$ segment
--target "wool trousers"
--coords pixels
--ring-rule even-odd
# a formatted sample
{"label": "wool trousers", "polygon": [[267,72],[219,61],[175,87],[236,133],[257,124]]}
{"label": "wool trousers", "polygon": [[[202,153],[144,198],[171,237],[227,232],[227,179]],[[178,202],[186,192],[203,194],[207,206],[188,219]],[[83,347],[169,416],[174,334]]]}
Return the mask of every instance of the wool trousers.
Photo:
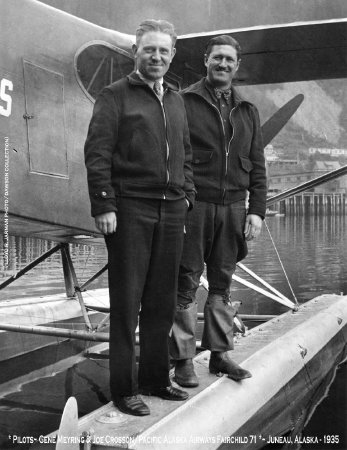
{"label": "wool trousers", "polygon": [[209,285],[209,292],[204,311],[205,320],[202,341],[202,346],[212,351],[226,351],[233,348],[233,319],[235,311],[230,300],[230,289],[233,275],[237,262],[243,259],[247,254],[247,245],[244,235],[244,229],[246,214],[245,202],[244,200],[225,205],[196,201],[194,208],[187,216],[185,240],[179,274],[177,311],[170,344],[170,352],[173,359],[184,359],[191,358],[195,355],[196,304],[196,292],[206,263],[206,274]]}
{"label": "wool trousers", "polygon": [[[173,323],[176,306],[178,273],[183,244],[184,228],[187,206],[185,199],[171,201],[165,200],[138,198],[123,198],[117,198],[117,228],[115,233],[105,237],[108,252],[109,276],[110,310],[110,388],[113,399],[123,396],[137,395],[139,388],[165,387],[169,385],[169,335]],[[139,366],[137,373],[135,347],[135,330],[139,326],[140,347]]]}

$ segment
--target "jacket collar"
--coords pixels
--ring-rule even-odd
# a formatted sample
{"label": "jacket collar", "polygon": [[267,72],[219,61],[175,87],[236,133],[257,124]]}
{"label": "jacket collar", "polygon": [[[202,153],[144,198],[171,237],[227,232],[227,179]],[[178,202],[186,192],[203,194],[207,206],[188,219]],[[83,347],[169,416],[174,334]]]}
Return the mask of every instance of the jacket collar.
{"label": "jacket collar", "polygon": [[[132,85],[148,86],[148,84],[140,78],[138,74],[134,71],[128,75],[127,76],[128,82]],[[168,85],[164,79],[163,83],[163,87],[164,91],[171,90],[175,90],[172,85]]]}
{"label": "jacket collar", "polygon": [[[207,102],[211,103],[210,95],[206,87],[206,77],[205,77],[200,80],[182,91],[184,94],[188,94],[193,93],[202,96]],[[241,96],[234,86],[231,86],[234,101],[236,106],[239,104],[244,102],[249,104],[252,105],[252,103],[245,99],[241,97]]]}

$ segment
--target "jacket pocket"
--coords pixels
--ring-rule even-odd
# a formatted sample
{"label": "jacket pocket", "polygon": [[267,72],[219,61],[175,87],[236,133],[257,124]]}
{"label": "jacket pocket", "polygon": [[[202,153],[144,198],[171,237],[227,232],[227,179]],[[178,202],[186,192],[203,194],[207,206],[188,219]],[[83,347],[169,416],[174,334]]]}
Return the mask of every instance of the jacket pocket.
{"label": "jacket pocket", "polygon": [[237,177],[239,181],[239,188],[243,189],[247,189],[249,188],[250,178],[250,173],[253,168],[253,165],[249,158],[244,156],[239,156],[240,165],[242,169],[238,171],[238,173]]}
{"label": "jacket pocket", "polygon": [[202,164],[207,163],[211,161],[213,155],[213,151],[211,150],[207,150],[193,149],[193,156],[192,163],[195,164]]}
{"label": "jacket pocket", "polygon": [[246,172],[248,173],[253,169],[253,165],[249,158],[247,158],[249,157],[239,156],[242,169]]}

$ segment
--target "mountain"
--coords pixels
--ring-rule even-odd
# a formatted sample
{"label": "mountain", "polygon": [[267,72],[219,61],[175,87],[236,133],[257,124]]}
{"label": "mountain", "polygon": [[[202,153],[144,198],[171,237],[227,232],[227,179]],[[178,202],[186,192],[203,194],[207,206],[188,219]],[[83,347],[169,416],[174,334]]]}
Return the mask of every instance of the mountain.
{"label": "mountain", "polygon": [[273,146],[285,149],[307,149],[311,147],[340,148],[347,148],[347,92],[345,79],[332,80],[301,82],[270,85],[237,87],[243,96],[256,104],[259,110],[262,124],[266,121],[276,110],[296,95],[300,93],[304,94],[305,100],[287,124],[273,141]]}

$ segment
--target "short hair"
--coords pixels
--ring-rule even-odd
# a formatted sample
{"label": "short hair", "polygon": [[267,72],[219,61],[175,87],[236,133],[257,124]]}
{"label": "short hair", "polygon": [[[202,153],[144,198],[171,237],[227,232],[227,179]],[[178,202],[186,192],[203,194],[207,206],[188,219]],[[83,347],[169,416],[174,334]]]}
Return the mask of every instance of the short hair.
{"label": "short hair", "polygon": [[227,45],[231,46],[236,50],[237,54],[237,58],[240,59],[241,55],[242,52],[241,47],[237,40],[232,37],[228,35],[219,35],[221,36],[217,36],[210,39],[207,44],[205,53],[207,57],[209,56],[212,50],[212,47],[216,45]]}
{"label": "short hair", "polygon": [[158,31],[167,34],[171,37],[172,43],[173,48],[177,39],[177,35],[175,31],[174,27],[169,21],[163,20],[148,19],[142,22],[141,22],[139,26],[136,31],[136,45],[138,46],[142,36],[147,32]]}

